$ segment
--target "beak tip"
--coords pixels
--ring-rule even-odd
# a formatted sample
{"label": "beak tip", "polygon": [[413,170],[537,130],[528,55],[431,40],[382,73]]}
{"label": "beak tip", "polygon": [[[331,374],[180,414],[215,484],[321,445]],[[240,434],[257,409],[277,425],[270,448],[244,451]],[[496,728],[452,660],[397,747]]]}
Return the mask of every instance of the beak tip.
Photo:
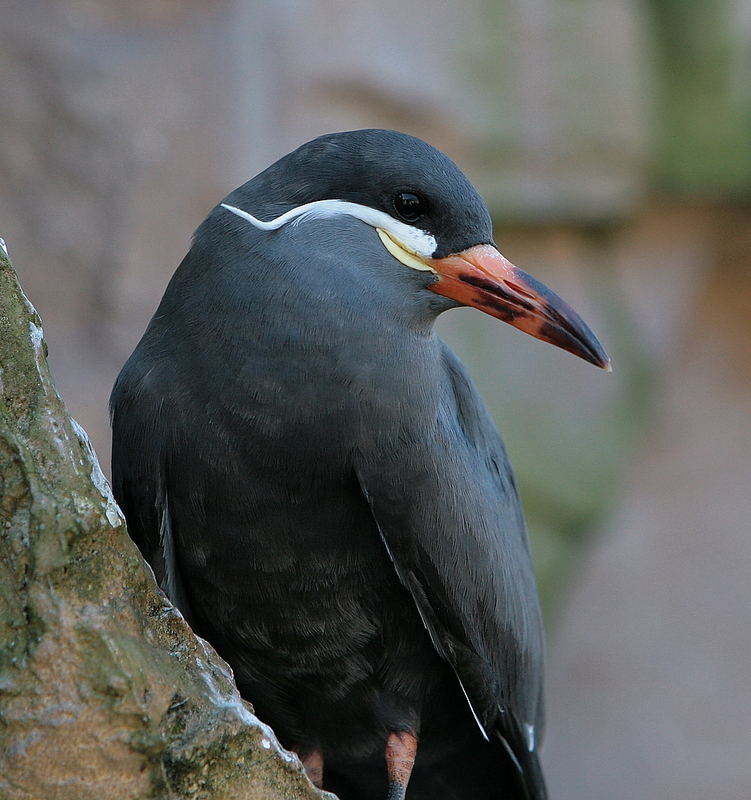
{"label": "beak tip", "polygon": [[589,357],[584,356],[590,363],[608,373],[612,373],[613,371],[612,362],[609,356],[597,341],[597,346]]}
{"label": "beak tip", "polygon": [[594,333],[571,307],[547,287],[503,257],[494,245],[480,244],[446,257],[427,259],[425,264],[437,276],[428,289],[465,305],[474,307],[508,323],[522,331],[559,347],[607,372],[612,372],[611,360]]}

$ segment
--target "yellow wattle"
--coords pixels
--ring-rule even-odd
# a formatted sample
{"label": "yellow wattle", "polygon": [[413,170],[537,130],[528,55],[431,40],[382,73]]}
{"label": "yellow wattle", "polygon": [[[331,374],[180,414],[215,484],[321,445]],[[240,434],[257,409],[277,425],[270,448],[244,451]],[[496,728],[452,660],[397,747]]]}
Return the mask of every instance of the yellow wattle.
{"label": "yellow wattle", "polygon": [[384,246],[389,252],[395,258],[405,265],[415,270],[437,272],[417,256],[409,252],[401,243],[396,240],[386,231],[380,228],[375,228]]}

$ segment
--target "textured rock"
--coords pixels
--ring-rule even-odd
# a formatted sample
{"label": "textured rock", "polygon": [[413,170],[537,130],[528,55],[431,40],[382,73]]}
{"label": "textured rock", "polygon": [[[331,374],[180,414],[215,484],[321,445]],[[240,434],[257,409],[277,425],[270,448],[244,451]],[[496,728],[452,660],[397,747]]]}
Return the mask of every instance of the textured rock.
{"label": "textured rock", "polygon": [[9,800],[106,800],[113,798],[207,798],[311,800],[327,796],[310,786],[296,757],[282,750],[270,729],[258,721],[236,690],[230,670],[207,643],[196,637],[157,587],[152,574],[127,535],[126,527],[84,431],[68,414],[50,379],[40,319],[22,292],[4,252],[0,251],[0,533],[0,796]]}

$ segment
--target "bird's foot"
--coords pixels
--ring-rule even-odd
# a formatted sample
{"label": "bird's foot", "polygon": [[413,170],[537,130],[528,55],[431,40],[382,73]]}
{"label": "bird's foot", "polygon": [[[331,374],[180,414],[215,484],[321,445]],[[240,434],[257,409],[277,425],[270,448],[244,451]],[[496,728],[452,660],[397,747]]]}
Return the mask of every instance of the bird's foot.
{"label": "bird's foot", "polygon": [[298,755],[304,767],[307,776],[313,785],[320,789],[323,782],[323,755],[320,750],[315,749]]}
{"label": "bird's foot", "polygon": [[386,800],[405,800],[406,796],[406,784],[402,784],[391,780],[388,785],[388,792]]}
{"label": "bird's foot", "polygon": [[387,800],[405,800],[407,787],[414,763],[417,750],[417,739],[413,733],[401,731],[389,734],[386,745],[385,752],[388,780],[388,789]]}

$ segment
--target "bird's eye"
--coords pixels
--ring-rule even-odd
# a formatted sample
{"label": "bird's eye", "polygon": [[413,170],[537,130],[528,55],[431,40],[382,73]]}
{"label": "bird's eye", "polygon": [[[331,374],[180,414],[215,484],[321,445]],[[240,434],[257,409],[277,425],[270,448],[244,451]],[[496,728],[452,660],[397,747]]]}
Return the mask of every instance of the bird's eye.
{"label": "bird's eye", "polygon": [[395,195],[393,199],[393,204],[396,214],[403,220],[407,222],[416,222],[425,215],[427,203],[421,195],[410,192],[400,192]]}

